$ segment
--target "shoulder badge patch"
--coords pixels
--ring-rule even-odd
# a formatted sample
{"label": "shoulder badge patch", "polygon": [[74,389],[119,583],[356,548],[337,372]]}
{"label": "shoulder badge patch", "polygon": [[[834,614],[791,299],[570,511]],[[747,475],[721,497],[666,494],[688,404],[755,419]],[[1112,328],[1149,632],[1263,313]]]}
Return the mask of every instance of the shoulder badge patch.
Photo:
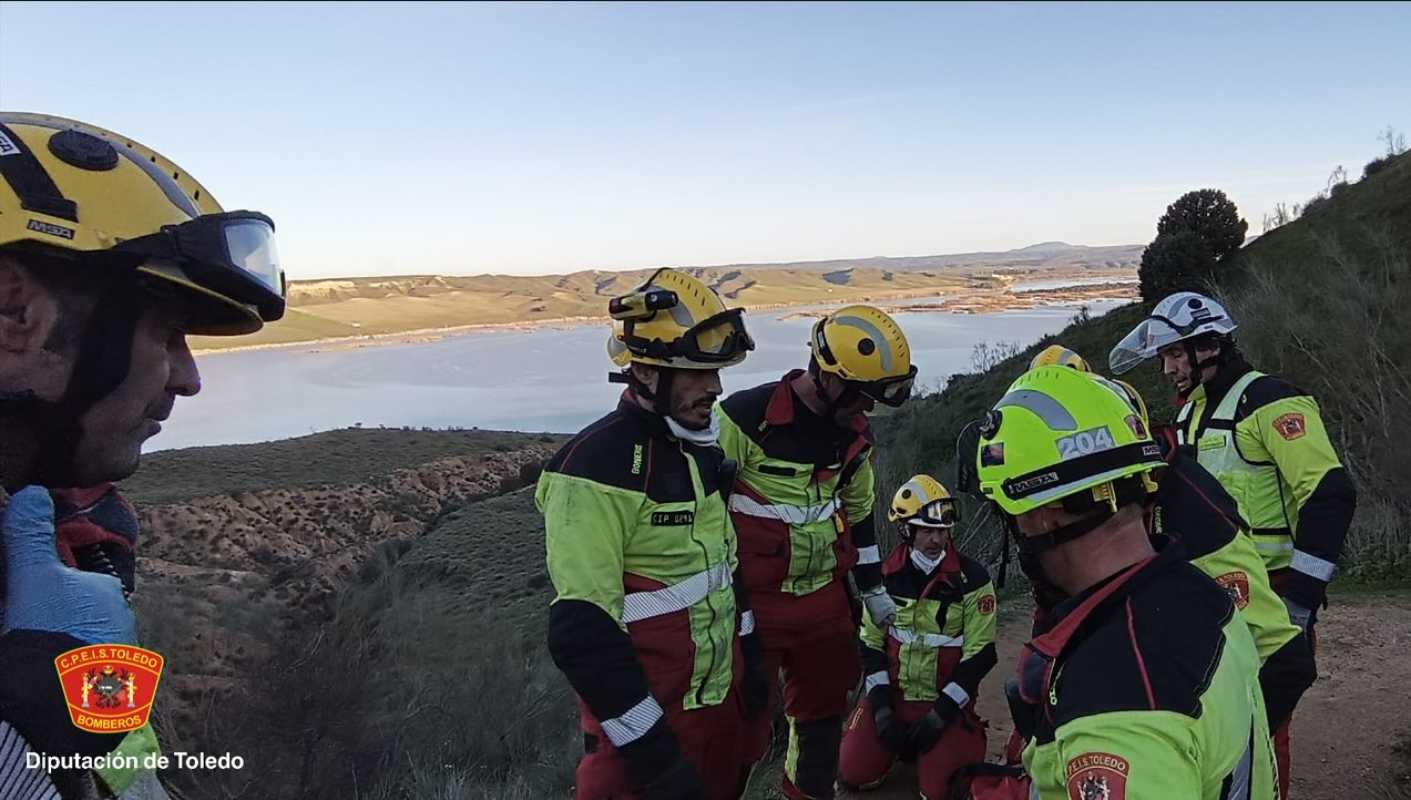
{"label": "shoulder badge patch", "polygon": [[1249,603],[1249,582],[1248,575],[1242,571],[1234,571],[1220,575],[1214,579],[1226,591],[1239,609],[1243,610]]}
{"label": "shoulder badge patch", "polygon": [[1120,756],[1101,752],[1082,754],[1069,761],[1066,768],[1068,800],[1126,800],[1125,787],[1129,771],[1129,762]]}
{"label": "shoulder badge patch", "polygon": [[978,599],[977,607],[980,614],[988,615],[994,612],[996,604],[996,600],[994,594],[985,594]]}
{"label": "shoulder badge patch", "polygon": [[1273,426],[1276,432],[1286,440],[1291,441],[1301,438],[1306,434],[1306,422],[1303,413],[1291,412],[1277,417],[1273,422]]}

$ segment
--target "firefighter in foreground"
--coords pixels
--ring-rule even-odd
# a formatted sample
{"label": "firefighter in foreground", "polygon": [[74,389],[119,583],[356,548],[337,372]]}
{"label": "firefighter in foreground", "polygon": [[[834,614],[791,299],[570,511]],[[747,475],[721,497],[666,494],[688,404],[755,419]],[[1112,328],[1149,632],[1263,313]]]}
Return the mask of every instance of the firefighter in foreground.
{"label": "firefighter in foreground", "polygon": [[[881,629],[889,628],[897,609],[883,585],[873,520],[874,489],[871,434],[866,415],[878,402],[895,408],[908,400],[916,374],[906,338],[893,319],[876,308],[855,304],[832,312],[812,326],[809,367],[789,372],[779,380],[733,394],[717,407],[721,443],[728,457],[739,463],[739,475],[729,504],[740,539],[741,572],[749,592],[766,652],[766,671],[772,687],[782,669],[784,708],[790,728],[782,785],[785,796],[795,799],[833,797],[842,725],[849,695],[861,675],[855,619],[844,577],[851,572],[870,620]],[[768,744],[768,718],[754,725],[748,756],[761,758]]]}
{"label": "firefighter in foreground", "polygon": [[[1110,352],[1110,367],[1120,375],[1147,359],[1160,358],[1162,371],[1176,390],[1180,406],[1176,425],[1179,445],[1190,447],[1200,464],[1220,482],[1237,503],[1240,515],[1249,525],[1275,590],[1283,598],[1293,622],[1307,632],[1310,646],[1316,649],[1316,610],[1325,604],[1326,588],[1333,579],[1356,504],[1355,490],[1330,441],[1316,399],[1286,382],[1253,369],[1238,350],[1233,337],[1237,325],[1223,305],[1197,292],[1180,292],[1163,299],[1144,320]],[[1289,777],[1288,720],[1275,733],[1281,769],[1281,796],[1287,796]]]}
{"label": "firefighter in foreground", "polygon": [[[284,314],[284,278],[274,248],[272,221],[258,212],[225,212],[205,188],[165,157],[130,139],[86,123],[43,115],[2,112],[0,116],[0,473],[3,534],[0,590],[0,792],[7,800],[106,797],[154,799],[167,797],[152,772],[139,766],[160,749],[150,724],[129,734],[91,734],[73,725],[55,673],[55,656],[85,644],[136,643],[135,619],[125,595],[134,589],[137,514],[111,485],[136,471],[144,442],[159,431],[178,398],[197,394],[202,381],[185,338],[190,334],[233,335],[253,332]],[[57,756],[118,756],[102,769],[44,771],[25,764],[27,751]]]}
{"label": "firefighter in foreground", "polygon": [[1151,486],[1148,473],[1165,465],[1138,416],[1121,396],[1082,372],[1062,366],[1046,366],[1024,373],[995,405],[981,427],[977,463],[980,492],[998,505],[1020,552],[1023,571],[1065,597],[1054,607],[1052,628],[1025,645],[1021,675],[1024,695],[1042,700],[1027,727],[1032,731],[1022,759],[1039,798],[1192,798],[1275,798],[1276,774],[1262,695],[1256,679],[1259,661],[1253,638],[1228,593],[1185,560],[1178,543],[1148,535],[1143,504]]}
{"label": "firefighter in foreground", "polygon": [[616,410],[584,429],[550,460],[537,483],[536,504],[545,517],[548,572],[557,593],[549,614],[548,647],[580,700],[585,751],[577,770],[577,798],[725,799],[739,796],[748,770],[739,749],[742,722],[768,703],[761,654],[746,598],[736,596],[736,537],[725,505],[733,469],[717,445],[711,407],[720,393],[719,369],[740,363],[752,347],[740,309],[726,309],[716,293],[686,273],[661,269],[635,293],[615,299],[608,308],[615,321],[608,351],[621,370],[609,378],[627,385]]}
{"label": "firefighter in foreground", "polygon": [[879,787],[896,758],[917,763],[917,785],[922,797],[944,800],[956,768],[983,760],[986,746],[985,725],[973,710],[981,681],[995,665],[996,595],[985,567],[959,552],[951,535],[958,518],[958,505],[945,487],[929,475],[919,474],[896,490],[887,518],[898,526],[901,541],[883,563],[884,584],[898,608],[894,624],[883,629],[864,617],[861,629],[864,693],[845,726],[838,773],[842,784],[859,790]]}
{"label": "firefighter in foreground", "polygon": [[[1259,675],[1272,731],[1288,721],[1299,699],[1316,678],[1316,669],[1307,636],[1291,619],[1285,606],[1271,586],[1267,570],[1233,498],[1208,471],[1178,445],[1177,431],[1168,425],[1152,426],[1144,399],[1132,385],[1120,380],[1103,378],[1094,374],[1092,378],[1126,400],[1162,451],[1166,466],[1152,472],[1156,488],[1147,498],[1149,529],[1155,534],[1165,533],[1181,541],[1185,558],[1227,590],[1249,626],[1259,652],[1261,666]],[[1071,357],[1061,362],[1087,373],[1086,362],[1066,348]],[[1033,365],[1040,365],[1041,353]]]}

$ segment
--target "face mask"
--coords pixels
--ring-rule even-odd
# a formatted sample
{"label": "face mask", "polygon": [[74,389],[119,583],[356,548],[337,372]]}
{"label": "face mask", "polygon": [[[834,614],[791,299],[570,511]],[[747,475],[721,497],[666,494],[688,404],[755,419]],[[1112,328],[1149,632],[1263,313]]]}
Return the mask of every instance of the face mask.
{"label": "face mask", "polygon": [[913,547],[910,552],[910,556],[912,563],[926,574],[932,573],[939,565],[946,555],[946,551],[943,550],[938,557],[933,560],[924,555],[919,549]]}
{"label": "face mask", "polygon": [[680,440],[685,441],[701,446],[713,446],[718,442],[719,424],[717,416],[711,413],[707,427],[700,429],[690,429],[680,424],[674,417],[665,416],[666,423],[673,436]]}

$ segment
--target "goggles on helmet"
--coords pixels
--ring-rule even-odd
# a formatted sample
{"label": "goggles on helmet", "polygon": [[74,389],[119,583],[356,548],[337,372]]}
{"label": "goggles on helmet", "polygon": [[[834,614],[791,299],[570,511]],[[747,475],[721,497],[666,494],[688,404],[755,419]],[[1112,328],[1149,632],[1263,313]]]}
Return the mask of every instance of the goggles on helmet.
{"label": "goggles on helmet", "polygon": [[653,358],[671,359],[678,358],[705,364],[726,364],[739,358],[756,346],[745,328],[742,308],[735,308],[718,313],[691,327],[674,341],[666,342],[634,335],[632,320],[627,321],[624,328],[623,342],[632,353]]}
{"label": "goggles on helmet", "polygon": [[937,499],[924,504],[916,513],[905,521],[909,524],[919,525],[923,527],[949,528],[954,526],[958,517],[958,511],[954,497],[946,497]]}
{"label": "goggles on helmet", "polygon": [[136,255],[146,259],[170,261],[178,265],[189,278],[204,288],[241,303],[254,306],[265,322],[279,320],[285,312],[286,283],[275,245],[273,220],[260,212],[234,211],[200,216],[182,224],[165,226],[158,232],[124,241],[113,248],[112,252]]}
{"label": "goggles on helmet", "polygon": [[917,372],[917,367],[913,364],[906,375],[891,377],[869,382],[849,381],[859,392],[870,399],[891,407],[898,407],[905,403],[912,393]]}

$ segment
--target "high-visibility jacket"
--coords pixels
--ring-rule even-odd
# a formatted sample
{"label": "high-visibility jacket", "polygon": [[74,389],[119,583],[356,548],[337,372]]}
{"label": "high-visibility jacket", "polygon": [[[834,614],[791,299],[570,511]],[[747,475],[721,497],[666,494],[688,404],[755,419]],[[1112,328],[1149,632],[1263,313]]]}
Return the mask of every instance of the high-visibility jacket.
{"label": "high-visibility jacket", "polygon": [[737,629],[752,626],[752,618],[739,614],[731,577],[736,565],[736,540],[721,491],[723,455],[718,448],[699,446],[672,438],[662,418],[624,399],[618,409],[581,431],[548,462],[539,479],[535,501],[545,520],[548,571],[556,593],[550,609],[548,643],[552,657],[615,746],[621,747],[643,734],[662,714],[662,707],[691,709],[721,704],[731,687]]}
{"label": "high-visibility jacket", "polygon": [[893,696],[905,701],[935,701],[943,691],[962,707],[978,695],[979,682],[997,663],[995,644],[997,604],[994,587],[984,567],[950,547],[932,573],[926,573],[910,558],[911,548],[903,543],[894,549],[883,565],[884,585],[897,605],[896,620],[884,631],[864,614],[860,632],[866,691],[883,684],[892,686]]}
{"label": "high-visibility jacket", "polygon": [[1239,516],[1236,503],[1219,482],[1176,444],[1176,431],[1163,425],[1152,431],[1168,465],[1152,500],[1152,532],[1179,541],[1187,559],[1227,591],[1251,631],[1261,663],[1260,676],[1271,728],[1275,728],[1291,713],[1302,695],[1316,678],[1316,665],[1306,634],[1291,621],[1287,608],[1272,587],[1263,561],[1244,522]]}
{"label": "high-visibility jacket", "polygon": [[751,595],[774,591],[801,597],[818,591],[853,569],[859,588],[865,591],[881,585],[881,570],[873,520],[874,480],[871,459],[872,439],[865,415],[858,414],[846,428],[817,416],[796,397],[789,383],[803,371],[795,370],[778,381],[737,392],[716,406],[722,449],[740,465],[729,506],[740,538],[741,573]]}
{"label": "high-visibility jacket", "polygon": [[1261,692],[1255,677],[1259,660],[1250,634],[1228,594],[1183,559],[1179,546],[1171,543],[1156,556],[1132,566],[1058,606],[1055,627],[1025,646],[1029,655],[1021,663],[1041,665],[1025,672],[1032,685],[1023,691],[1039,702],[1035,732],[1022,756],[1036,796],[1042,800],[1081,798],[1159,798],[1163,800],[1272,800],[1277,796],[1276,769]]}
{"label": "high-visibility jacket", "polygon": [[1294,571],[1283,593],[1306,608],[1314,608],[1322,603],[1328,582],[1332,581],[1355,506],[1355,491],[1332,446],[1315,400],[1284,381],[1236,363],[1226,366],[1212,382],[1195,387],[1177,417],[1180,444],[1193,447],[1200,465],[1213,474],[1237,502],[1240,514],[1251,527],[1257,547],[1270,573],[1290,568]]}

